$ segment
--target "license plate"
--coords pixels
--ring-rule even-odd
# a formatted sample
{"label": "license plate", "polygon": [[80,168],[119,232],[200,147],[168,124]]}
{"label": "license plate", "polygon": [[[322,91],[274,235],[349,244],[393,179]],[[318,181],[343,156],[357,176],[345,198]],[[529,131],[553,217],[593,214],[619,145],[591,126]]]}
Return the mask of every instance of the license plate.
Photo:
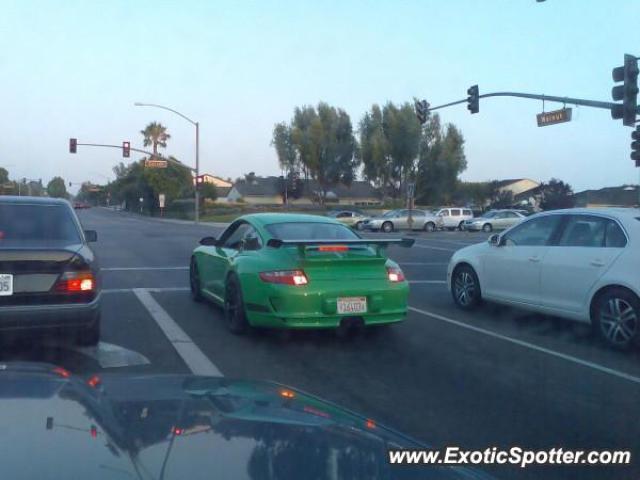
{"label": "license plate", "polygon": [[338,314],[367,313],[367,301],[366,297],[343,297],[337,299],[337,310]]}
{"label": "license plate", "polygon": [[13,294],[13,274],[0,274],[0,296],[9,296]]}

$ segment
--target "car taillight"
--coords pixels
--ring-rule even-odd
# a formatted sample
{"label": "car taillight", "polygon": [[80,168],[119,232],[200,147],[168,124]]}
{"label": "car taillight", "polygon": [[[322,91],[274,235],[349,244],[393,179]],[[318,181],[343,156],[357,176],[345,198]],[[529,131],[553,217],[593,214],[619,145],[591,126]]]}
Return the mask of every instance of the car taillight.
{"label": "car taillight", "polygon": [[401,269],[397,267],[387,267],[387,272],[388,280],[393,283],[403,282],[405,279],[405,277]]}
{"label": "car taillight", "polygon": [[324,245],[318,247],[318,251],[321,252],[341,252],[348,251],[349,247],[346,245]]}
{"label": "car taillight", "polygon": [[63,273],[55,284],[54,291],[60,293],[72,293],[93,292],[96,287],[96,281],[94,276],[91,272],[81,271],[77,272],[73,271]]}
{"label": "car taillight", "polygon": [[259,275],[262,281],[270,283],[300,286],[308,284],[308,280],[304,272],[300,270],[292,270],[288,271],[277,271],[261,272]]}

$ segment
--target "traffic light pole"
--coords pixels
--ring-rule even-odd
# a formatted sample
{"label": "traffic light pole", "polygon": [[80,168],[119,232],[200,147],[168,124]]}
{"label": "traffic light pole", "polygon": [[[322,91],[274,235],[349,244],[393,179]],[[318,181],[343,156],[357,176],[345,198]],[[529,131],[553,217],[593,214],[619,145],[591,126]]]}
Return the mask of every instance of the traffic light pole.
{"label": "traffic light pole", "polygon": [[[194,172],[198,171],[176,160],[151,152],[145,150],[129,147],[129,150],[145,154],[151,157],[156,157],[160,159],[174,164]],[[77,146],[106,147],[104,148],[116,148],[122,150],[122,146],[120,145],[105,144],[89,143],[77,143]]]}
{"label": "traffic light pole", "polygon": [[[496,92],[479,95],[478,98],[499,97],[515,97],[562,103],[610,110],[617,104],[612,102],[607,102],[576,98],[545,95],[516,92]],[[433,107],[429,107],[428,111],[436,110],[468,102],[467,98],[464,99]],[[638,114],[640,114],[640,107],[638,107]]]}

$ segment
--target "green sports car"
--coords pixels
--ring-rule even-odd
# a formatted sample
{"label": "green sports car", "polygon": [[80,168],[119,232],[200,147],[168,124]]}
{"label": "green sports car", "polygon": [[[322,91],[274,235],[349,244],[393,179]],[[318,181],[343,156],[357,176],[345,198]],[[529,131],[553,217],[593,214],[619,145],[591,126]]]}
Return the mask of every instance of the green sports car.
{"label": "green sports car", "polygon": [[399,266],[385,256],[385,248],[392,243],[407,247],[413,245],[414,239],[364,239],[352,230],[334,219],[312,215],[266,214],[244,215],[233,222],[218,238],[204,237],[192,255],[190,265],[190,286],[195,301],[209,300],[223,307],[228,328],[235,333],[242,333],[253,327],[302,329],[384,325],[402,321],[406,315],[409,286]]}

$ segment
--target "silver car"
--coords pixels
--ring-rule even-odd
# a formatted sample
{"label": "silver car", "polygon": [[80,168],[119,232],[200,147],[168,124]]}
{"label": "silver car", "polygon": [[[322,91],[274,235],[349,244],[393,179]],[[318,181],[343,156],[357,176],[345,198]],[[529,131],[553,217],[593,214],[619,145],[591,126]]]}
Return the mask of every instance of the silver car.
{"label": "silver car", "polygon": [[[391,232],[396,230],[409,229],[409,209],[397,209],[385,213],[385,214],[365,220],[362,225],[363,229],[375,231]],[[442,227],[442,218],[437,216],[432,213],[417,209],[411,209],[412,226],[411,230],[420,230],[433,231]]]}
{"label": "silver car", "polygon": [[463,229],[471,231],[479,231],[481,230],[488,233],[494,230],[499,230],[508,228],[522,221],[526,216],[514,210],[492,210],[480,216],[464,222]]}

